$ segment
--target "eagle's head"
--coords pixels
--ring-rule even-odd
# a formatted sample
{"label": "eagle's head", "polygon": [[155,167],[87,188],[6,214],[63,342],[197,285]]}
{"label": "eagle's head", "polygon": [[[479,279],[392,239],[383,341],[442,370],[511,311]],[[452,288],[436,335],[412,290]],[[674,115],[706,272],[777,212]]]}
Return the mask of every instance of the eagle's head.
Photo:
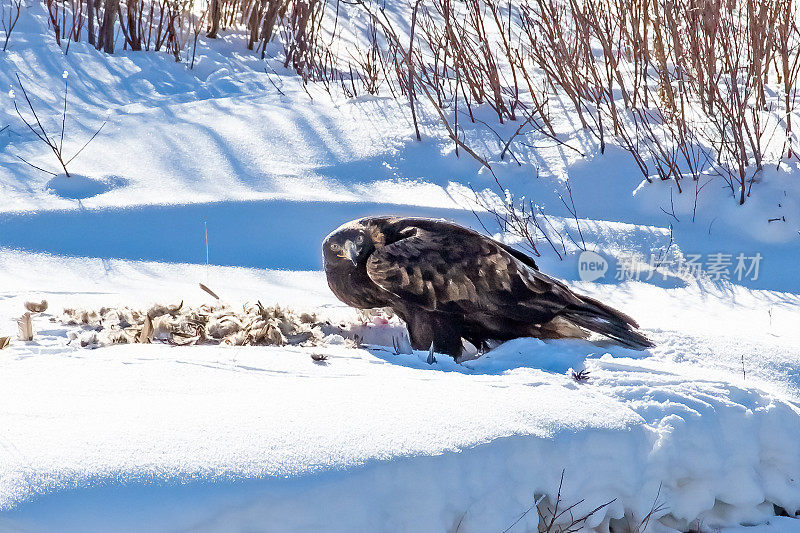
{"label": "eagle's head", "polygon": [[370,254],[374,251],[376,246],[375,238],[375,228],[365,224],[360,219],[342,225],[327,236],[323,243],[323,257],[326,270],[330,268],[338,268],[363,266]]}

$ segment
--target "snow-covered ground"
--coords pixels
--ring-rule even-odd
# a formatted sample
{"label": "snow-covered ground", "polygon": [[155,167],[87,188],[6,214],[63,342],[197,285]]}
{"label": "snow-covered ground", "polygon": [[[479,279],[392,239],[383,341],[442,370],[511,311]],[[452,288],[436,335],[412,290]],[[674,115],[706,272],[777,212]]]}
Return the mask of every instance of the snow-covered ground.
{"label": "snow-covered ground", "polygon": [[[145,523],[158,530],[447,530],[464,515],[463,531],[502,531],[533,503],[535,495],[553,492],[564,469],[563,501],[571,504],[585,498],[576,514],[617,498],[596,520],[609,516],[639,522],[657,501],[679,530],[686,530],[700,515],[705,524],[757,523],[770,519],[775,504],[794,510],[800,501],[800,449],[799,380],[800,354],[796,324],[800,316],[795,295],[740,289],[733,293],[695,289],[664,289],[638,283],[591,291],[638,317],[659,346],[646,353],[576,341],[517,340],[461,366],[442,356],[428,366],[425,353],[399,354],[384,347],[184,347],[134,345],[89,349],[66,345],[70,332],[82,329],[49,321],[63,307],[209,301],[194,280],[206,280],[227,299],[288,302],[344,321],[353,315],[333,300],[320,273],[276,271],[56,257],[7,250],[2,257],[3,287],[15,287],[0,295],[0,313],[15,317],[25,300],[48,299],[54,312],[36,318],[37,340],[3,350],[0,368],[3,427],[2,526],[33,530],[137,530]],[[590,371],[589,381],[575,382],[571,369]],[[533,514],[516,528],[536,527]],[[326,362],[313,362],[311,353],[327,353]]]}
{"label": "snow-covered ground", "polygon": [[[800,508],[800,280],[795,274],[800,218],[800,170],[789,165],[768,171],[743,209],[724,199],[724,188],[711,183],[699,197],[679,195],[666,182],[642,186],[632,162],[618,149],[585,158],[547,141],[518,149],[526,165],[492,161],[503,184],[547,207],[554,224],[569,228],[614,263],[598,282],[579,282],[577,253],[559,262],[552,253],[539,259],[542,269],[634,316],[658,346],[643,353],[584,341],[516,340],[462,366],[441,355],[429,366],[426,353],[402,354],[385,345],[397,326],[370,325],[362,347],[333,339],[321,346],[256,347],[132,345],[84,349],[69,339],[85,329],[58,322],[62,309],[212,303],[197,283],[205,283],[233,307],[259,300],[353,324],[360,318],[333,297],[320,270],[320,240],[347,219],[377,213],[442,216],[476,227],[470,189],[494,188],[494,179],[454,147],[422,112],[424,141],[418,143],[401,103],[385,98],[337,99],[310,85],[311,99],[292,75],[278,68],[269,76],[232,33],[210,47],[201,40],[198,64],[192,72],[166,55],[122,52],[110,58],[76,42],[67,54],[26,45],[45,31],[43,11],[29,6],[7,53],[0,55],[0,88],[12,87],[17,73],[56,124],[64,70],[69,72],[71,114],[65,144],[70,154],[107,118],[106,128],[70,167],[76,178],[53,178],[22,163],[16,155],[50,169],[52,156],[19,123],[5,89],[0,102],[0,166],[0,336],[14,336],[24,302],[47,299],[50,310],[34,318],[36,339],[0,350],[0,531],[506,531],[536,531],[537,513],[533,502],[554,505],[562,473],[561,502],[577,517],[611,501],[587,520],[588,527],[635,528],[655,509],[646,531],[800,531],[797,519],[775,516],[777,506],[794,515]],[[615,279],[625,254],[635,253],[643,268],[654,249],[677,258],[718,253],[763,255],[759,276],[734,282],[658,272],[639,281]],[[579,221],[575,222],[558,198],[568,177]],[[470,134],[497,153],[494,135],[478,129]],[[589,141],[574,133],[569,141],[591,148]],[[587,381],[572,378],[580,369],[589,371]]]}

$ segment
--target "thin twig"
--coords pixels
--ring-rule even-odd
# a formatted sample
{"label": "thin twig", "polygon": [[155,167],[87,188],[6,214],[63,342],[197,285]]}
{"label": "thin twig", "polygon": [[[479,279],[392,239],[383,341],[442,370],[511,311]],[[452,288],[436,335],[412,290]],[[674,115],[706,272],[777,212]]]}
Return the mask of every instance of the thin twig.
{"label": "thin twig", "polygon": [[107,123],[106,119],[99,128],[83,146],[79,149],[77,153],[73,155],[73,157],[68,160],[66,164],[68,164],[77,157],[102,130]]}

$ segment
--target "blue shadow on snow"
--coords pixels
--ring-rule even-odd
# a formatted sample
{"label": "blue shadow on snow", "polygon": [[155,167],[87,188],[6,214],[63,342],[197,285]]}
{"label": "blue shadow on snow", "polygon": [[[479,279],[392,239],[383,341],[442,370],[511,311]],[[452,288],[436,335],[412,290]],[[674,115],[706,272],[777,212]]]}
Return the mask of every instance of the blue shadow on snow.
{"label": "blue shadow on snow", "polygon": [[430,216],[451,219],[463,224],[474,225],[474,214],[465,211],[366,203],[339,203],[276,201],[238,201],[199,204],[34,212],[17,214],[0,214],[0,246],[60,255],[203,264],[206,259],[204,228],[207,224],[210,263],[215,265],[298,270],[317,270],[321,268],[321,243],[325,236],[344,222],[368,215]]}

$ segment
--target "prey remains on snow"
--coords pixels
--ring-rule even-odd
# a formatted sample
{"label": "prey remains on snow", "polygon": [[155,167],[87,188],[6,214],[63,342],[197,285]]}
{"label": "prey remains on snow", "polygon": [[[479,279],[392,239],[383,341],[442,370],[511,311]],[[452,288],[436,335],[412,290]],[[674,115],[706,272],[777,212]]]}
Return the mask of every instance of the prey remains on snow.
{"label": "prey remains on snow", "polygon": [[344,303],[360,309],[389,307],[406,322],[413,348],[423,350],[430,348],[458,359],[462,353],[464,339],[483,350],[489,343],[527,336],[545,339],[566,338],[588,338],[594,331],[625,346],[638,349],[652,346],[651,342],[636,330],[638,324],[630,317],[592,298],[575,293],[563,283],[540,272],[532,258],[504,244],[471,230],[443,220],[384,216],[363,218],[346,223],[329,235],[323,243],[324,265],[330,290]]}
{"label": "prey remains on snow", "polygon": [[204,305],[197,308],[184,307],[182,303],[174,306],[156,305],[145,311],[126,308],[103,307],[99,311],[75,309],[65,309],[60,321],[64,325],[79,325],[87,327],[82,333],[72,332],[70,341],[83,347],[98,347],[117,344],[163,342],[180,346],[188,346],[198,344],[218,344],[236,346],[277,346],[290,345],[311,346],[321,343],[326,334],[342,331],[319,319],[314,314],[300,313],[278,306],[263,306],[260,302],[255,305],[245,304],[240,311],[225,305],[210,306]]}

